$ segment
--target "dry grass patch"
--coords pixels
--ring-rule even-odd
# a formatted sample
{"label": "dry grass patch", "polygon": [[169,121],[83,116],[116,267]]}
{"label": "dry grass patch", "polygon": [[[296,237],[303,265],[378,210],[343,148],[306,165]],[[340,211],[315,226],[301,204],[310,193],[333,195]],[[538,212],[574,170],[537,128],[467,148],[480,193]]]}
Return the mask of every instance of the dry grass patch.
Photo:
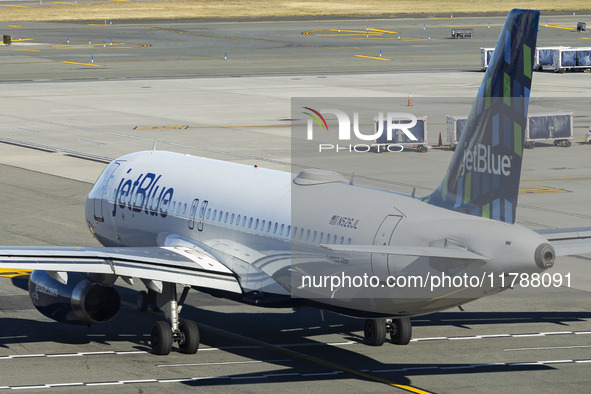
{"label": "dry grass patch", "polygon": [[450,12],[461,13],[506,12],[515,7],[545,10],[579,11],[591,9],[591,1],[573,0],[558,2],[546,0],[529,0],[518,2],[503,0],[484,1],[428,0],[401,1],[393,0],[343,0],[335,1],[324,0],[302,1],[274,0],[182,0],[160,1],[115,1],[73,5],[56,4],[52,1],[46,0],[44,6],[25,8],[0,7],[0,22],[29,21],[90,20],[121,19],[166,19],[189,18],[237,18],[348,15],[374,16],[400,14],[446,14]]}

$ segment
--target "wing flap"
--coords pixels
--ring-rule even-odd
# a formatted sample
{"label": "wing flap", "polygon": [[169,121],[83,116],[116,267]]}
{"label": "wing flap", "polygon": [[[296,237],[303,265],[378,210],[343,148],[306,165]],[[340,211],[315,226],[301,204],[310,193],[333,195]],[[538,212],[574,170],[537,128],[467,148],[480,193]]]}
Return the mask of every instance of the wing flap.
{"label": "wing flap", "polygon": [[476,260],[489,260],[489,258],[467,250],[459,248],[425,247],[393,246],[371,245],[341,245],[323,244],[322,247],[329,250],[346,252],[365,253],[373,253],[393,255],[419,256]]}
{"label": "wing flap", "polygon": [[0,249],[0,268],[91,273],[112,274],[124,277],[131,277],[168,282],[221,290],[241,294],[242,290],[235,274],[220,262],[204,251],[195,249],[176,247],[144,247],[122,248],[112,247],[90,248],[65,247],[35,248],[23,248],[5,247]]}

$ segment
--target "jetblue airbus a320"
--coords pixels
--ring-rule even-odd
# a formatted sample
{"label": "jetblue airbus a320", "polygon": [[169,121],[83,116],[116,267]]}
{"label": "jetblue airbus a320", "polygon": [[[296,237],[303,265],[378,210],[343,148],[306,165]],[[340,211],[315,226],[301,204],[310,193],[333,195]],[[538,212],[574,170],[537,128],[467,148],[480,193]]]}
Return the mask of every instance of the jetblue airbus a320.
{"label": "jetblue airbus a320", "polygon": [[144,310],[151,302],[164,311],[168,321],[157,322],[152,329],[151,344],[155,354],[169,354],[174,341],[183,353],[194,354],[200,345],[197,324],[178,317],[190,288],[245,303],[267,307],[311,306],[365,319],[365,339],[371,345],[382,345],[388,332],[395,344],[407,344],[411,338],[410,317],[446,309],[508,288],[512,284],[505,278],[509,273],[539,275],[552,266],[557,256],[591,252],[591,229],[535,232],[515,224],[515,217],[539,15],[539,11],[513,10],[508,16],[459,143],[441,185],[432,194],[421,198],[354,185],[336,173],[319,170],[305,170],[295,176],[290,173],[156,150],[129,154],[109,163],[91,191],[86,202],[86,221],[91,232],[104,247],[0,247],[0,268],[32,270],[28,287],[33,304],[41,313],[61,323],[92,324],[110,320],[119,311],[120,299],[114,285],[120,279],[131,284],[134,278],[142,281],[147,290],[138,294],[138,307]]}

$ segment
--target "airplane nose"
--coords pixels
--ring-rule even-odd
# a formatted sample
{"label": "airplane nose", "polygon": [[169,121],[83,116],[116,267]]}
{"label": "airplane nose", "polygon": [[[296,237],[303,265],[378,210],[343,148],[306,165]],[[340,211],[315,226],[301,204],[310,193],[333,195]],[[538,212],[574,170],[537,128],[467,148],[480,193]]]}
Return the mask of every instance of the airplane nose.
{"label": "airplane nose", "polygon": [[551,268],[554,264],[556,256],[554,248],[550,244],[546,243],[541,243],[536,249],[534,255],[536,265],[542,269],[546,269]]}

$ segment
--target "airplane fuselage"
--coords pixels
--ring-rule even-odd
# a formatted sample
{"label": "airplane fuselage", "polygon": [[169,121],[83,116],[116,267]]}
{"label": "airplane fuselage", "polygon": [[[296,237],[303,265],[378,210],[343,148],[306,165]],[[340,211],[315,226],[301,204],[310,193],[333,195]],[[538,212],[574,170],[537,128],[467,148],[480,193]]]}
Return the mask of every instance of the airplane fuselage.
{"label": "airplane fuselage", "polygon": [[[398,316],[422,314],[448,308],[504,289],[498,278],[508,272],[530,273],[543,271],[535,262],[536,249],[545,242],[542,237],[522,227],[442,209],[405,195],[350,184],[338,174],[320,171],[306,171],[294,177],[291,173],[167,152],[151,151],[131,154],[116,160],[107,167],[89,195],[86,206],[86,219],[93,233],[104,246],[188,246],[205,250],[235,273],[244,291],[242,301],[265,306],[282,306],[306,303],[356,316]],[[482,260],[329,250],[330,245],[372,245],[378,247],[409,246],[468,250],[483,256]],[[392,282],[392,278],[406,277],[405,282]],[[480,278],[478,286],[468,280],[474,277]],[[453,284],[451,277],[464,277]]]}

